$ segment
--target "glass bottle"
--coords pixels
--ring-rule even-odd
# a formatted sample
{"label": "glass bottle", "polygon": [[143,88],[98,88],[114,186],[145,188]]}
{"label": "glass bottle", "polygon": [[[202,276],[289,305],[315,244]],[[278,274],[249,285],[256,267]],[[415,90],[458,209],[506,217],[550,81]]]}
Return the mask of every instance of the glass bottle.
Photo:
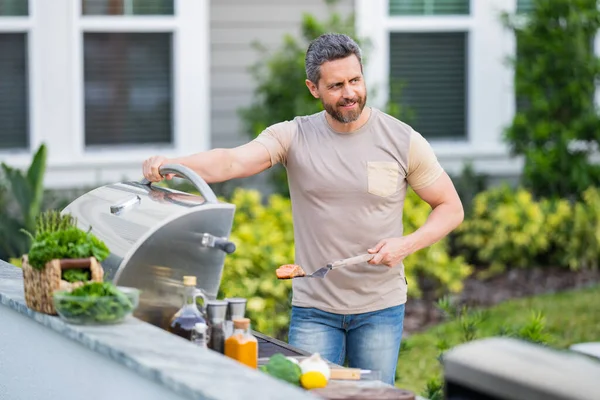
{"label": "glass bottle", "polygon": [[188,340],[192,340],[192,334],[197,323],[201,323],[208,324],[202,311],[199,310],[195,299],[199,296],[204,297],[200,290],[196,288],[196,283],[197,281],[195,276],[184,276],[183,280],[184,290],[184,299],[182,307],[175,313],[171,319],[168,331]]}
{"label": "glass bottle", "polygon": [[250,325],[250,318],[238,318],[233,320],[234,332],[225,342],[225,355],[249,367],[256,369],[258,366],[258,342],[255,336],[251,334]]}
{"label": "glass bottle", "polygon": [[208,349],[207,332],[208,328],[206,324],[201,322],[195,323],[194,329],[191,340],[192,342],[200,347]]}

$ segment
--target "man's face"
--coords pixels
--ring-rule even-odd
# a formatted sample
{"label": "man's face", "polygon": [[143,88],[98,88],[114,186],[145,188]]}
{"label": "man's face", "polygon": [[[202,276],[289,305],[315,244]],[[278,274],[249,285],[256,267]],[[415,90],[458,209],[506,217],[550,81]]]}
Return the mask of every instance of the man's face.
{"label": "man's face", "polygon": [[321,77],[317,86],[307,80],[307,85],[314,97],[320,98],[325,109],[334,119],[342,123],[348,123],[356,121],[360,116],[365,106],[367,94],[360,63],[355,54],[345,58],[326,62],[320,66]]}

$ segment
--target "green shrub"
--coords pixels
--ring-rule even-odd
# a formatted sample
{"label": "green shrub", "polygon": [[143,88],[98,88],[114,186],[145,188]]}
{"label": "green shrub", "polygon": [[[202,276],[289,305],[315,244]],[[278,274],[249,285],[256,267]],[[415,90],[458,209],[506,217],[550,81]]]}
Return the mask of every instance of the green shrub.
{"label": "green shrub", "polygon": [[[523,189],[514,190],[507,186],[503,185],[478,194],[474,199],[471,218],[466,219],[456,231],[458,235],[457,243],[466,250],[475,263],[479,264],[488,265],[494,269],[502,269],[507,266],[520,267],[528,267],[536,256],[550,247],[550,236],[542,206],[532,198],[531,193]],[[556,222],[562,222],[562,218]]]}
{"label": "green shrub", "polygon": [[36,152],[28,169],[24,171],[8,165],[3,162],[0,165],[0,259],[20,258],[26,252],[30,245],[30,238],[19,231],[23,229],[31,232],[34,230],[37,217],[43,210],[44,185],[43,185],[48,151],[46,146],[42,143]]}
{"label": "green shrub", "polygon": [[[546,320],[544,314],[537,310],[531,311],[528,318],[524,323],[514,326],[503,326],[494,334],[490,335],[484,332],[483,326],[490,315],[488,310],[471,309],[464,306],[458,307],[450,302],[448,298],[439,299],[438,305],[446,315],[447,324],[454,324],[454,331],[451,339],[443,332],[437,332],[437,339],[438,361],[443,362],[444,353],[455,346],[485,337],[496,336],[503,336],[517,338],[528,342],[545,345],[552,341],[552,336],[546,328]],[[431,400],[443,400],[443,379],[440,367],[436,374],[426,379],[426,384],[422,396]]]}
{"label": "green shrub", "polygon": [[589,159],[600,143],[600,121],[595,104],[596,82],[600,73],[600,63],[594,48],[594,40],[600,27],[600,11],[595,0],[534,0],[532,10],[527,14],[526,19],[504,15],[503,19],[507,27],[514,31],[517,39],[517,56],[515,60],[515,88],[518,101],[517,112],[505,135],[513,154],[524,156],[523,184],[537,196],[568,198],[579,198],[585,189],[600,181],[600,166]]}
{"label": "green shrub", "polygon": [[[589,188],[582,193],[582,200],[575,203],[569,210],[569,215],[560,222],[564,225],[555,224],[553,230],[555,238],[555,252],[553,260],[559,264],[574,270],[582,268],[598,268],[600,261],[600,188]],[[564,213],[567,207],[562,200],[561,205]],[[556,213],[548,218],[557,218]]]}
{"label": "green shrub", "polygon": [[289,325],[291,282],[278,280],[275,273],[276,267],[294,261],[293,225],[290,200],[277,194],[269,197],[267,204],[263,204],[260,192],[253,190],[236,189],[229,201],[237,206],[234,218],[231,240],[236,243],[237,250],[226,257],[223,275],[220,288],[220,297],[247,297],[247,315],[252,320],[253,329],[282,339]]}
{"label": "green shrub", "polygon": [[464,253],[470,262],[479,266],[489,267],[491,272],[498,272],[510,267],[521,268],[543,266],[560,266],[572,269],[585,268],[597,268],[600,260],[600,190],[591,187],[583,193],[581,201],[571,202],[565,199],[547,199],[535,200],[530,192],[522,188],[512,189],[507,186],[500,186],[478,194],[474,199],[472,213],[455,232],[458,250]]}
{"label": "green shrub", "polygon": [[[220,290],[220,297],[244,297],[248,299],[247,309],[254,328],[261,332],[281,339],[285,337],[289,321],[291,282],[278,280],[275,274],[276,267],[294,261],[294,248],[293,225],[290,199],[278,194],[271,195],[264,205],[260,191],[241,189],[236,190],[228,201],[236,205],[237,209],[234,219],[231,240],[237,244],[236,252],[226,257],[225,264]],[[436,283],[437,293],[456,292],[462,290],[462,282],[472,269],[459,257],[449,257],[447,241],[443,240],[434,245],[410,256],[405,261],[410,296],[420,296],[422,292],[419,287],[419,283],[423,277],[432,280]],[[404,214],[405,225],[408,234],[424,223],[430,211],[430,207],[411,191],[407,197]]]}
{"label": "green shrub", "polygon": [[[454,257],[449,254],[450,248],[447,237],[436,243],[409,256],[404,260],[405,270],[409,284],[409,293],[411,297],[419,297],[423,294],[419,283],[425,280],[432,281],[436,290],[435,296],[440,296],[447,292],[456,293],[462,291],[464,279],[472,273],[472,268],[461,255]],[[430,206],[425,202],[413,191],[409,190],[406,197],[403,214],[403,219],[405,234],[409,234],[413,232],[425,223],[431,211]]]}

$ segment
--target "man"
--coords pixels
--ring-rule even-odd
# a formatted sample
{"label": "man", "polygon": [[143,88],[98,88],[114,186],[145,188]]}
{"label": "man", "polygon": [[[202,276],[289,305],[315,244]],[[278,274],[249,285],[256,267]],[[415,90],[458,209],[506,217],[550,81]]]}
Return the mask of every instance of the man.
{"label": "man", "polygon": [[[325,34],[310,43],[306,55],[306,85],[313,96],[321,100],[325,111],[272,125],[247,144],[231,149],[215,149],[181,158],[167,159],[156,155],[143,163],[144,176],[151,181],[160,181],[159,167],[166,163],[177,163],[192,168],[209,183],[251,176],[282,162],[287,169],[293,209],[296,263],[309,273],[334,260],[369,252],[374,256],[369,262],[333,270],[323,279],[294,279],[289,343],[312,353],[318,352],[332,363],[343,364],[347,360],[350,367],[381,371],[383,381],[393,384],[403,329],[404,308],[407,298],[407,287],[402,260],[407,256],[440,240],[460,224],[463,218],[462,205],[450,178],[443,170],[426,140],[409,126],[375,108],[365,107],[367,98],[359,47],[350,37],[339,34]],[[407,184],[434,209],[426,223],[412,234],[403,236],[402,216]]]}

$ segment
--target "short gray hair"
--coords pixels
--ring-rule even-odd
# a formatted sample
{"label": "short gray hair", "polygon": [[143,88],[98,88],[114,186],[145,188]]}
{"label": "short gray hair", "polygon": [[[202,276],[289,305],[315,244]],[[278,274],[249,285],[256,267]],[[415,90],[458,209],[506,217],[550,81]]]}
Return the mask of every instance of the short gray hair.
{"label": "short gray hair", "polygon": [[320,71],[320,67],[324,62],[345,58],[354,54],[358,59],[361,65],[362,71],[362,61],[361,50],[357,43],[351,38],[345,34],[333,33],[326,33],[313,40],[308,47],[305,58],[305,66],[307,79],[317,85],[321,76]]}

